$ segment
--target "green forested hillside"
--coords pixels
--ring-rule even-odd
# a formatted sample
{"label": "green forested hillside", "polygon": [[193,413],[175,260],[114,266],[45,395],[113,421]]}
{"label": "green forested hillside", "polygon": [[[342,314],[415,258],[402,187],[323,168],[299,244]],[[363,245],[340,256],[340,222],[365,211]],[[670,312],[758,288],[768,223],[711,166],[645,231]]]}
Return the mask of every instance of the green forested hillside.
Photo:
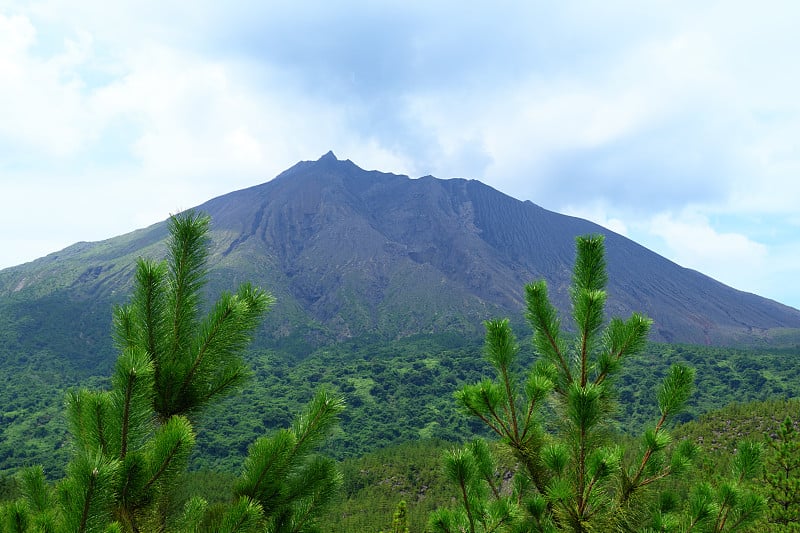
{"label": "green forested hillside", "polygon": [[[330,442],[328,451],[339,458],[352,457],[395,443],[422,438],[436,438],[454,441],[466,440],[482,428],[457,411],[452,395],[463,384],[477,381],[488,372],[480,343],[453,336],[422,336],[388,343],[344,343],[321,349],[300,360],[284,361],[275,353],[262,353],[253,363],[256,377],[246,388],[242,395],[209,413],[209,425],[216,430],[200,436],[198,464],[207,467],[234,463],[250,435],[286,423],[317,386],[324,385],[344,394],[348,404],[340,430]],[[686,414],[681,417],[684,422],[729,403],[800,395],[800,351],[729,349],[682,345],[650,344],[643,355],[631,359],[620,380],[618,424],[621,432],[636,433],[653,418],[655,410],[655,389],[671,364],[682,362],[697,369],[697,384]],[[533,358],[529,349],[522,363]]]}
{"label": "green forested hillside", "polygon": [[[180,468],[191,466],[183,483],[170,468],[169,486],[193,484],[207,497],[187,500],[185,516],[205,517],[210,525],[241,512],[259,518],[285,490],[301,498],[317,498],[303,489],[312,478],[323,481],[319,495],[327,501],[341,484],[340,503],[326,520],[335,531],[387,528],[392,511],[401,500],[414,509],[408,520],[418,529],[429,509],[447,507],[446,486],[436,465],[443,452],[487,430],[456,409],[459,403],[486,422],[464,397],[466,389],[480,397],[496,385],[483,380],[499,362],[491,331],[509,329],[507,320],[488,321],[486,349],[476,340],[454,334],[421,335],[388,341],[384,338],[353,339],[304,352],[299,344],[255,348],[244,358],[219,366],[205,361],[204,353],[244,352],[248,336],[216,337],[215,324],[241,311],[242,327],[254,329],[257,321],[245,307],[235,307],[255,295],[267,308],[272,297],[245,284],[235,295],[222,294],[208,321],[180,322],[182,298],[165,296],[162,309],[159,296],[185,284],[198,298],[199,286],[181,280],[181,253],[171,252],[169,279],[162,265],[144,260],[137,265],[137,289],[130,305],[114,310],[115,340],[123,348],[111,380],[102,365],[86,379],[69,362],[53,359],[47,349],[28,355],[15,354],[23,324],[6,329],[2,356],[10,369],[0,393],[2,475],[34,463],[42,464],[48,477],[67,480],[57,485],[63,511],[78,501],[64,494],[85,485],[80,476],[108,475],[102,485],[120,493],[113,498],[117,520],[170,522],[179,499],[194,495],[160,488],[147,479],[165,475],[173,455],[164,444],[174,441],[181,451]],[[740,440],[770,431],[775,412],[794,408],[789,399],[800,389],[797,348],[741,349],[646,343],[647,328],[637,330],[638,340],[621,374],[599,373],[611,385],[603,395],[603,434],[621,444],[661,414],[656,433],[664,422],[686,423],[724,404],[770,398],[761,425],[734,431],[740,449],[755,451]],[[528,396],[542,383],[556,384],[550,366],[535,365],[530,334],[523,330],[519,356],[514,340],[496,345],[510,349],[503,371],[516,374],[538,368],[524,387]],[[699,377],[688,408],[674,421],[665,414],[663,393],[656,402],[658,383],[675,379],[676,372]],[[731,447],[719,436],[732,428],[728,412],[727,428],[687,432],[683,440],[707,448],[699,465],[712,482],[725,461],[714,454]],[[31,505],[46,509],[45,499],[31,500],[31,482],[48,495],[42,470],[25,470],[24,491],[0,477],[3,498],[19,490],[29,502],[2,506],[5,516],[36,512]],[[315,434],[313,447],[338,425],[322,451],[342,461],[343,481],[330,460],[321,458],[289,466],[297,452],[310,453],[303,436]],[[534,416],[539,431],[556,434],[566,411],[553,411],[557,397]],[[514,461],[500,453],[498,466],[485,471],[501,486],[512,478]],[[233,389],[244,371],[252,374],[237,394],[206,409],[205,396]],[[231,473],[245,472],[234,484],[232,500],[220,501],[220,512],[208,506],[218,488],[232,486]],[[287,467],[274,480],[287,486],[268,488],[261,482],[287,449]],[[548,337],[556,348],[595,346],[587,340],[578,342],[566,331]],[[490,451],[450,451],[448,477],[454,481],[452,463]],[[116,472],[137,483],[137,500],[127,500],[127,484],[117,484]],[[558,322],[544,317],[535,336],[537,352],[547,354],[540,328]],[[651,434],[647,445],[662,452],[671,442]],[[80,383],[81,390],[67,394],[67,416],[72,435],[65,434],[64,392]],[[602,315],[592,315],[592,335],[603,324]],[[746,468],[747,482],[757,482],[755,466]],[[586,298],[601,298],[603,291],[583,289]],[[316,413],[329,413],[316,433]],[[636,314],[631,323],[649,326],[650,321]],[[678,394],[684,403],[692,376]],[[127,460],[127,439],[138,447]],[[142,416],[129,414],[128,405],[141,407]],[[587,245],[602,244],[602,236],[585,239]],[[201,312],[193,299],[185,306],[195,314]],[[205,386],[199,369],[214,377]],[[598,453],[616,455],[617,451],[597,447]],[[157,515],[147,515],[150,504],[158,506]],[[513,399],[506,372],[505,394]],[[185,362],[175,359],[185,352],[191,356]],[[158,491],[158,504],[146,494]],[[164,377],[173,369],[182,378]],[[208,218],[199,217],[195,223],[205,226]],[[491,486],[498,503],[502,492]],[[161,334],[173,344],[159,344]],[[515,421],[514,407],[505,410]],[[611,333],[603,342],[617,342]],[[181,341],[195,334],[199,341]],[[531,473],[531,462],[520,463]],[[202,410],[190,402],[202,400]],[[106,438],[106,430],[121,437]],[[280,513],[269,518],[279,524]],[[589,281],[603,277],[585,274]],[[93,468],[95,457],[104,464]]]}
{"label": "green forested hillside", "polygon": [[704,414],[698,418],[678,427],[675,432],[676,439],[689,439],[699,444],[713,459],[713,463],[718,464],[735,449],[738,441],[749,438],[759,440],[775,437],[781,424],[786,417],[792,418],[796,425],[800,425],[800,398],[788,399],[772,398],[764,401],[735,402]]}
{"label": "green forested hillside", "polygon": [[[456,442],[466,440],[480,427],[458,412],[452,395],[462,384],[475,382],[488,372],[480,341],[453,335],[411,337],[391,342],[368,340],[354,340],[321,348],[302,356],[271,349],[249,354],[248,360],[254,375],[241,392],[206,413],[193,464],[195,468],[236,469],[254,436],[286,425],[320,385],[343,394],[348,404],[341,427],[328,444],[328,452],[338,458],[355,457],[391,444],[432,437]],[[697,385],[684,422],[729,403],[800,396],[800,349],[738,349],[684,345],[650,344],[643,355],[631,359],[619,381],[620,431],[635,432],[652,419],[655,406],[655,388],[671,363],[683,362],[697,369]],[[43,463],[49,476],[58,477],[68,451],[63,414],[64,389],[78,384],[101,387],[107,382],[107,374],[83,380],[58,361],[43,355],[20,358],[11,372],[3,375],[0,390],[0,472],[10,473],[23,464]],[[532,357],[527,340],[523,340],[522,362]]]}

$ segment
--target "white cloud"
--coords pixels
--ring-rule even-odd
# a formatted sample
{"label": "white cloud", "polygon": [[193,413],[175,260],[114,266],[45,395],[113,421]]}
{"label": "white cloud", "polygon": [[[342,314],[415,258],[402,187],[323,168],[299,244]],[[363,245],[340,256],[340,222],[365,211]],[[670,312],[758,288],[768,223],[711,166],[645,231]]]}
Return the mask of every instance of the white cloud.
{"label": "white cloud", "polygon": [[[27,17],[1,17],[2,73],[13,72],[16,83],[0,84],[0,95],[16,105],[3,107],[9,112],[0,123],[0,152],[13,149],[25,155],[23,160],[9,166],[0,179],[4,193],[0,195],[0,268],[46,254],[80,240],[99,240],[165,219],[168,214],[198,204],[214,196],[268,180],[300,159],[316,158],[330,149],[376,169],[400,171],[411,166],[372,138],[363,139],[346,133],[347,112],[302,95],[283,71],[261,69],[262,86],[254,86],[248,75],[255,65],[244,62],[223,62],[155,43],[105,52],[115,57],[114,74],[93,85],[82,81],[83,71],[93,69],[98,59],[92,52],[92,37],[83,32],[80,46],[67,39],[49,47],[46,53],[35,51],[36,29]],[[34,233],[23,238],[17,234],[21,222]]]}
{"label": "white cloud", "polygon": [[587,203],[576,206],[565,206],[560,212],[567,215],[591,221],[612,231],[621,235],[629,237],[629,229],[627,224],[621,219],[610,215],[611,209],[600,200],[592,204]]}
{"label": "white cloud", "polygon": [[800,309],[800,285],[796,281],[800,266],[800,256],[797,252],[800,247],[795,231],[785,225],[791,223],[779,217],[759,222],[754,220],[749,225],[736,217],[726,216],[729,220],[748,229],[751,233],[760,235],[763,239],[755,240],[747,234],[732,230],[720,229],[726,225],[722,223],[712,223],[704,213],[711,211],[698,208],[688,208],[678,213],[659,213],[635,228],[632,237],[642,244],[683,266],[697,270],[737,289],[757,294]]}
{"label": "white cloud", "polygon": [[5,16],[0,12],[0,99],[4,104],[0,109],[0,143],[11,146],[18,152],[33,152],[45,157],[68,157],[84,143],[92,125],[91,117],[86,113],[82,96],[83,84],[75,74],[75,68],[85,61],[92,43],[86,35],[81,35],[78,40],[65,40],[59,54],[44,58],[33,55],[30,51],[36,42],[37,34],[29,19],[23,16]]}
{"label": "white cloud", "polygon": [[714,272],[716,279],[740,289],[747,290],[753,283],[752,273],[765,271],[769,264],[769,249],[763,244],[752,240],[740,233],[717,231],[704,215],[692,210],[687,210],[678,214],[664,213],[657,215],[650,220],[650,233],[661,238],[669,251],[667,255],[683,266],[703,272]]}
{"label": "white cloud", "polygon": [[[0,243],[0,249],[31,249],[18,243],[16,221],[36,216],[43,232],[74,228],[61,242],[108,237],[164,218],[169,213],[232,190],[265,181],[299,160],[316,158],[329,150],[366,168],[410,174],[478,178],[510,195],[591,220],[634,238],[676,261],[742,288],[743,265],[769,273],[769,283],[792,283],[792,250],[797,248],[800,157],[800,73],[794,65],[800,44],[794,3],[768,0],[757,8],[742,2],[691,3],[571,2],[547,4],[502,2],[481,6],[395,2],[378,7],[358,0],[341,2],[336,7],[242,2],[194,4],[44,0],[16,4],[0,3],[0,100],[14,104],[0,106]],[[766,240],[763,228],[720,225],[719,219],[763,216],[778,226],[797,229]],[[0,266],[31,255],[27,253],[0,258]],[[52,234],[28,237],[52,245]]]}

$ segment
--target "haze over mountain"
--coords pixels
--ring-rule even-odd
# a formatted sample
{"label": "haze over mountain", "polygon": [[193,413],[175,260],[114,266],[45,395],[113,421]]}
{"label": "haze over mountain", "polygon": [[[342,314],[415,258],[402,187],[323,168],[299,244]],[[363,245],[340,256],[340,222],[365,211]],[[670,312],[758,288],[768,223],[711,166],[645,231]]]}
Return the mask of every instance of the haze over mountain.
{"label": "haze over mountain", "polygon": [[[566,313],[569,308],[568,290],[574,256],[574,236],[589,233],[605,233],[609,276],[609,315],[626,317],[633,311],[642,311],[653,319],[652,339],[657,341],[716,344],[772,342],[788,330],[800,330],[800,310],[730,288],[698,272],[681,267],[626,238],[590,222],[548,211],[528,201],[521,202],[475,180],[419,178],[363,170],[350,161],[340,161],[330,152],[317,161],[300,162],[267,183],[221,196],[196,207],[212,217],[211,292],[231,288],[244,280],[265,287],[277,297],[277,303],[262,331],[262,339],[285,343],[292,339],[313,343],[364,335],[392,338],[414,334],[451,331],[480,335],[484,319],[500,316],[521,320],[523,284],[543,277],[548,283],[553,301]],[[0,271],[0,320],[13,325],[5,340],[28,354],[58,339],[59,355],[99,363],[111,358],[109,332],[111,303],[125,301],[137,256],[162,256],[166,225],[162,223],[97,243],[79,243],[33,262]]]}

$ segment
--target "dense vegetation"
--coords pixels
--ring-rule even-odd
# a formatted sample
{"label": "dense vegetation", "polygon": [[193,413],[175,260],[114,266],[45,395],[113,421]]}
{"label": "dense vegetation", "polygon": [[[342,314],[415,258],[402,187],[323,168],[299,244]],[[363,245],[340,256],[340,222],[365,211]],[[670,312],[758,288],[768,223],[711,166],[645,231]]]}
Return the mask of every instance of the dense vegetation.
{"label": "dense vegetation", "polygon": [[[537,439],[558,429],[551,416],[561,410],[552,403],[542,404],[526,441],[500,430],[511,451],[475,443],[460,449],[451,444],[491,434],[492,424],[462,416],[453,397],[474,414],[481,412],[468,385],[500,370],[499,398],[511,393],[510,369],[529,368],[537,359],[529,349],[518,350],[505,320],[489,321],[488,362],[476,340],[449,335],[411,337],[392,342],[352,340],[290,357],[276,349],[250,353],[247,361],[222,358],[219,368],[193,385],[194,365],[179,363],[172,371],[157,356],[151,369],[142,353],[160,353],[143,326],[145,313],[137,310],[147,293],[145,280],[165,275],[157,263],[141,262],[132,303],[115,314],[116,339],[121,352],[112,378],[95,377],[69,393],[66,423],[60,404],[53,400],[53,388],[74,385],[72,369],[55,364],[47,353],[18,357],[15,364],[38,379],[41,386],[24,386],[8,375],[0,393],[0,421],[4,423],[0,460],[6,474],[20,465],[42,462],[45,469],[25,469],[21,478],[0,477],[0,499],[24,493],[28,501],[4,507],[6,516],[60,502],[47,523],[55,524],[77,510],[79,500],[68,495],[94,475],[104,479],[112,511],[98,514],[98,523],[115,516],[120,528],[134,530],[135,520],[179,527],[169,516],[180,516],[197,524],[221,524],[234,515],[278,532],[282,518],[266,512],[277,504],[271,495],[248,489],[249,480],[260,479],[282,439],[305,441],[306,422],[325,405],[338,405],[341,396],[350,404],[342,414],[336,406],[311,441],[316,445],[333,429],[324,451],[342,460],[343,481],[340,505],[323,520],[323,530],[358,531],[406,527],[421,532],[427,512],[438,508],[441,531],[454,531],[473,520],[440,512],[454,497],[447,497],[447,478],[475,493],[461,499],[468,517],[480,507],[502,523],[517,515],[506,495],[514,495],[517,507],[526,500],[528,517],[538,512],[539,530],[546,531],[574,520],[577,531],[587,519],[554,501],[528,500],[522,492],[538,484],[541,496],[548,478],[530,457],[539,457],[546,441]],[[615,374],[614,393],[599,391],[597,398],[620,401],[602,405],[597,434],[586,442],[597,468],[617,471],[625,451],[599,446],[613,436],[638,432],[660,409],[664,418],[645,441],[645,458],[665,452],[670,440],[660,432],[665,421],[689,422],[725,402],[792,396],[800,387],[796,350],[740,350],[645,343],[646,328],[635,328],[637,339],[625,353],[625,368],[610,367],[593,372]],[[152,398],[151,413],[132,418],[136,442],[127,460],[126,447],[98,445],[104,438],[86,429],[115,409],[124,390],[139,390],[140,399]],[[729,449],[707,433],[694,438],[687,428],[683,442],[711,446],[697,463],[713,481],[721,466],[732,468],[736,482],[720,481],[733,492],[754,478],[756,451],[748,462],[714,453]],[[192,319],[179,328],[188,340],[196,331],[201,340],[172,341],[175,346],[213,346],[202,339],[230,302],[265,299],[239,325],[248,330],[270,299],[246,286],[237,295],[224,295],[208,320]],[[330,461],[305,462],[312,445],[288,460],[285,473],[273,472],[276,491],[300,491],[310,478],[281,481],[286,472],[316,464],[309,473],[327,488],[306,497],[327,499],[339,483]],[[792,472],[792,413],[787,424],[768,422],[758,430],[739,431],[738,438],[764,432],[780,438],[766,464]],[[552,369],[534,366],[538,373],[527,393],[539,399],[562,386],[561,396],[567,397],[568,383],[560,385]],[[551,348],[575,344],[596,345],[580,327],[578,336],[560,332]],[[547,353],[541,335],[548,318],[518,345]],[[182,443],[174,463],[159,465],[160,447],[171,440]],[[214,402],[216,394],[240,385],[250,368],[254,375],[240,395]],[[216,348],[241,352],[249,336],[235,334]],[[698,369],[697,394],[688,397],[686,390],[687,365]],[[633,469],[629,483],[662,477],[642,459],[642,479]],[[682,400],[675,403],[656,393],[664,377]],[[135,497],[114,496],[119,479],[139,491]],[[695,452],[677,446],[678,454],[670,469],[687,461]],[[771,480],[773,494],[792,492],[779,480]],[[520,466],[529,473],[527,481],[509,482]],[[591,334],[598,335],[603,314],[592,318]],[[54,493],[45,482],[45,472],[50,479],[63,479]],[[691,489],[678,481],[669,487],[678,495]],[[177,320],[174,316],[153,321],[151,329]],[[138,368],[145,386],[132,384]],[[515,425],[510,417],[493,429]],[[495,503],[479,503],[493,491]],[[506,405],[522,405],[527,401],[520,397]],[[551,481],[561,475],[549,465]],[[630,523],[626,520],[608,519],[618,526]],[[167,308],[174,308],[176,297],[169,296]],[[445,468],[441,469],[443,449],[447,449]],[[229,474],[245,470],[240,480]],[[324,384],[330,394],[316,392]],[[558,501],[579,501],[576,495]],[[173,382],[186,385],[172,391]],[[565,404],[563,413],[575,411]]]}
{"label": "dense vegetation", "polygon": [[[342,394],[348,403],[341,425],[325,449],[337,459],[353,458],[388,445],[432,437],[459,443],[483,433],[479,425],[460,414],[452,398],[461,385],[477,381],[491,371],[483,356],[479,340],[449,335],[411,337],[390,342],[353,340],[317,349],[300,358],[275,350],[247,354],[247,363],[254,375],[241,392],[210,408],[203,415],[204,432],[199,435],[191,469],[234,470],[239,467],[250,443],[259,434],[288,425],[322,383]],[[800,350],[728,348],[650,343],[641,354],[631,357],[618,380],[620,405],[617,420],[620,431],[631,434],[639,432],[650,419],[655,405],[655,389],[671,364],[680,363],[696,368],[696,388],[679,420],[685,423],[729,403],[797,396],[800,389]],[[49,479],[60,477],[70,454],[62,405],[66,388],[80,385],[99,389],[108,385],[107,375],[81,379],[75,371],[46,353],[25,357],[25,362],[0,377],[0,473],[11,474],[23,465],[42,464]],[[527,336],[520,339],[522,365],[532,360]]]}
{"label": "dense vegetation", "polygon": [[[391,531],[392,514],[400,501],[406,501],[409,530],[418,533],[424,531],[430,511],[453,504],[453,492],[446,481],[442,459],[455,445],[442,441],[417,441],[392,446],[354,458],[344,460],[341,464],[344,481],[341,499],[326,517],[324,530],[348,533]],[[695,465],[708,477],[712,477],[715,471],[727,471],[737,443],[744,439],[758,441],[776,438],[783,421],[789,416],[800,427],[800,400],[772,400],[731,404],[704,414],[696,419],[675,428],[673,435],[676,442],[687,439],[699,446]],[[500,463],[499,471],[506,474],[513,472],[513,461],[495,445],[494,449]],[[766,446],[765,463],[769,464],[772,459],[771,451]],[[774,531],[764,523],[754,531]],[[621,437],[628,446],[636,443],[632,437]],[[762,486],[767,490],[766,479]]]}

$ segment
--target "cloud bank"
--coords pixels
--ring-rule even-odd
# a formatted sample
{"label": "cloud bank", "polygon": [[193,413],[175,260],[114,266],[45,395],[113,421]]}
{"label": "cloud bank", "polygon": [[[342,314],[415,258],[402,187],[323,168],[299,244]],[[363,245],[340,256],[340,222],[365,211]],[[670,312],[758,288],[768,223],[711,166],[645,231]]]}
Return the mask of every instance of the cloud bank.
{"label": "cloud bank", "polygon": [[530,3],[502,1],[480,6],[454,2],[243,2],[211,3],[52,1],[0,4],[0,102],[0,244],[0,266],[8,266],[52,252],[75,241],[107,238],[166,218],[167,214],[227,192],[265,181],[299,160],[316,158],[331,149],[363,167],[410,174],[477,178],[512,196],[604,224],[679,263],[732,285],[800,308],[800,218],[797,214],[800,161],[800,73],[795,67],[800,38],[792,23],[800,9],[792,2],[658,2],[645,6],[633,1]]}

